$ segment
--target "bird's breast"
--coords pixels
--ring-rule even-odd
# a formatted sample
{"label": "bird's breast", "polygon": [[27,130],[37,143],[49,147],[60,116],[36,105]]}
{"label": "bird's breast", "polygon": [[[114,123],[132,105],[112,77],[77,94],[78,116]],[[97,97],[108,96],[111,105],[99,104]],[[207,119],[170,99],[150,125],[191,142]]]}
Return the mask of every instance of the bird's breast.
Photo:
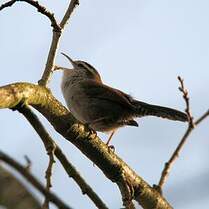
{"label": "bird's breast", "polygon": [[73,115],[76,119],[83,123],[88,123],[89,118],[88,117],[88,108],[87,106],[89,102],[87,97],[85,96],[85,92],[80,88],[79,84],[74,84],[69,86],[67,87],[69,88],[64,89],[63,94],[67,105],[69,109]]}

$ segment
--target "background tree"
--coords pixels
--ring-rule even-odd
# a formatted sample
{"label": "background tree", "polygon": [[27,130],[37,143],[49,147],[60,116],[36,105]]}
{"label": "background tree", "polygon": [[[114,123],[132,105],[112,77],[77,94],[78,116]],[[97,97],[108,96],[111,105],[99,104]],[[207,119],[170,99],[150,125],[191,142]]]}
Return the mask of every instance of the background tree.
{"label": "background tree", "polygon": [[[157,175],[161,174],[158,172],[158,174],[154,174],[152,169],[150,168],[153,167],[153,165],[156,165],[157,166],[157,162],[160,163],[161,166],[158,166],[159,171],[162,169],[163,162],[165,162],[167,158],[164,157],[159,161],[159,158],[158,161],[153,162],[153,158],[149,157],[151,155],[147,153],[143,153],[144,151],[148,151],[146,150],[146,147],[149,149],[154,157],[154,153],[159,153],[159,150],[157,148],[162,147],[168,157],[170,155],[171,151],[169,152],[169,150],[173,150],[175,146],[172,147],[172,139],[171,140],[166,140],[168,147],[166,146],[166,149],[163,148],[165,147],[165,141],[164,140],[162,146],[159,146],[159,143],[160,143],[159,139],[162,140],[161,138],[164,138],[162,135],[158,137],[156,136],[156,133],[159,133],[159,130],[163,130],[166,129],[166,124],[163,122],[156,121],[156,123],[153,124],[158,126],[158,131],[156,131],[154,136],[152,136],[153,138],[160,138],[156,140],[156,139],[148,141],[148,143],[142,140],[146,140],[145,137],[142,137],[141,132],[137,129],[135,130],[133,128],[127,136],[124,131],[121,130],[121,135],[125,135],[122,138],[130,138],[130,135],[132,136],[133,140],[129,139],[129,142],[126,144],[132,146],[130,147],[132,150],[131,153],[127,151],[129,150],[127,146],[124,146],[125,140],[121,140],[117,142],[117,139],[114,139],[115,145],[117,147],[120,145],[117,145],[117,143],[120,143],[122,148],[122,144],[124,148],[124,152],[121,152],[121,150],[119,148],[117,148],[117,154],[119,153],[124,159],[128,159],[128,155],[130,157],[132,152],[133,153],[134,149],[136,147],[136,142],[138,145],[137,149],[136,149],[135,155],[132,156],[135,156],[134,159],[134,164],[136,164],[140,166],[139,174],[148,168],[147,167],[150,167],[148,170],[148,173],[151,173],[152,182],[157,182],[158,178]],[[165,91],[156,90],[156,88],[153,88],[153,86],[159,86],[159,83],[162,82],[162,86],[168,86],[169,83],[169,94],[172,95],[172,98],[176,95],[176,100],[174,99],[174,101],[180,101],[177,95],[179,93],[175,89],[177,85],[175,80],[173,79],[174,75],[176,76],[176,72],[173,68],[177,68],[175,67],[175,64],[172,64],[168,62],[168,60],[166,60],[166,63],[169,63],[168,67],[170,69],[169,74],[170,74],[170,79],[163,79],[163,82],[162,82],[162,76],[160,76],[160,70],[156,69],[156,65],[153,66],[154,71],[149,71],[149,75],[146,75],[146,70],[142,70],[144,75],[143,78],[145,78],[145,80],[142,81],[140,78],[140,83],[138,83],[138,77],[142,77],[141,75],[141,71],[140,71],[140,76],[134,76],[132,77],[132,81],[137,81],[135,83],[134,86],[131,87],[131,84],[128,83],[127,85],[127,82],[123,84],[124,85],[124,90],[126,85],[126,90],[127,86],[131,89],[142,89],[143,87],[144,91],[143,92],[139,92],[137,91],[139,94],[138,99],[146,96],[148,92],[151,93],[149,95],[151,95],[153,101],[154,99],[156,99],[155,101],[157,102],[157,99],[159,99],[159,103],[161,104],[162,103],[162,97],[165,98],[165,103],[167,101],[167,98],[171,98],[171,97],[167,96],[167,90]],[[94,31],[94,37],[86,35],[86,33],[83,32],[89,31],[90,34],[92,34],[90,32],[91,26],[93,26],[92,21],[91,24],[85,24],[85,26],[82,29],[78,28],[78,25],[82,24],[76,24],[74,23],[74,25],[76,25],[76,29],[73,28],[73,24],[71,30],[75,29],[74,31],[76,32],[77,37],[76,40],[79,39],[78,34],[81,35],[80,38],[81,41],[78,41],[78,43],[75,43],[75,39],[73,41],[71,37],[70,40],[68,42],[73,42],[72,47],[71,44],[68,43],[68,44],[63,41],[63,47],[62,46],[60,48],[66,49],[66,51],[69,51],[72,48],[74,48],[75,51],[75,56],[78,56],[80,59],[81,56],[84,56],[77,53],[79,47],[83,47],[81,48],[82,53],[85,53],[83,52],[83,48],[85,48],[84,52],[86,49],[87,55],[90,49],[92,48],[93,49],[93,43],[97,43],[98,40],[99,49],[102,50],[102,48],[104,49],[106,47],[107,48],[106,43],[105,46],[101,47],[101,43],[104,43],[100,41],[103,33],[99,33],[100,31]],[[136,68],[135,66],[137,66],[137,71],[138,69],[146,69],[145,66],[141,66],[141,62],[143,63],[143,60],[139,60],[139,57],[143,58],[146,55],[146,51],[138,51],[139,53],[133,53],[132,56],[136,56],[136,60],[135,64],[133,64],[133,57],[129,59],[126,59],[128,61],[126,66],[121,60],[122,56],[125,56],[123,54],[118,54],[118,49],[117,49],[117,56],[120,55],[120,58],[116,58],[116,56],[114,56],[114,61],[119,61],[115,63],[116,66],[114,66],[114,62],[109,58],[107,61],[107,63],[109,63],[109,65],[104,65],[104,71],[107,71],[106,69],[113,69],[110,71],[108,70],[108,76],[110,76],[109,81],[112,76],[114,76],[116,72],[118,74],[118,72],[120,72],[120,76],[122,74],[123,70],[120,69],[127,69],[128,66],[129,68],[132,67],[132,64],[134,68]],[[200,77],[202,84],[204,86],[204,89],[201,89],[201,91],[198,91],[198,94],[200,95],[201,92],[202,96],[200,97],[202,100],[198,99],[198,101],[203,101],[201,102],[201,105],[198,104],[198,111],[200,111],[202,106],[202,111],[198,113],[202,112],[209,107],[207,105],[207,102],[204,102],[204,100],[206,97],[204,97],[205,93],[204,93],[205,86],[203,84],[208,82],[206,82],[208,77],[204,76],[205,71],[201,71],[201,73],[198,71],[198,75],[202,76]],[[26,58],[29,54],[28,54],[27,49],[24,49],[25,53],[25,56],[22,57],[26,57],[24,59],[25,68],[22,67],[20,69],[24,69],[22,75],[20,76],[20,79],[22,82],[23,80],[27,80],[27,81],[31,79],[24,79],[24,76],[27,75],[27,73],[31,74],[32,71],[31,70],[28,70],[26,73],[25,69],[33,69],[30,67],[33,66],[30,62],[30,65],[28,65],[28,67],[26,65],[28,61],[27,60]],[[8,55],[8,51],[10,56],[9,57],[12,58],[14,57],[15,67],[8,66],[10,63],[7,62],[7,68],[6,69],[15,69],[15,71],[18,71],[19,74],[21,74],[21,71],[17,70],[18,69],[17,63],[17,56],[11,56],[11,50],[8,50],[8,44],[7,44],[6,50],[1,50],[6,52],[4,56]],[[131,45],[130,39],[124,39],[125,35],[124,36],[120,34],[125,34],[120,32],[119,40],[120,40],[120,37],[122,38],[123,48],[125,47],[126,50],[133,51],[133,45]],[[171,127],[171,135],[167,135],[165,138],[179,138],[177,137],[177,132],[173,132],[174,131],[174,127],[177,128],[176,131],[179,130],[180,125],[173,124],[173,125],[167,125]],[[39,58],[36,59],[33,58],[37,56],[31,56],[35,62],[41,62],[39,60],[42,60],[44,56],[40,53],[40,48],[42,48],[43,50],[45,50],[45,53],[47,53],[47,46],[45,47],[46,49],[43,49],[44,47],[43,46],[41,47],[39,46],[38,50]],[[110,201],[110,208],[117,208],[121,206],[121,204],[119,204],[119,199],[118,200],[114,198],[114,199],[108,201]],[[40,37],[43,37],[43,34],[41,33],[40,23],[37,24],[37,27],[35,27],[35,25],[32,24],[32,18],[31,21],[27,20],[28,23],[28,27],[29,25],[32,25],[34,30],[35,29],[37,31],[38,28],[38,34],[40,34]],[[124,185],[127,185],[126,182],[120,181],[124,179],[119,179],[119,186],[121,182],[121,191],[124,191],[125,197],[129,197],[129,190],[126,192]],[[86,3],[86,5],[84,4],[83,11],[88,11],[88,13],[83,13],[88,15],[86,17],[89,17],[90,20],[92,15],[92,19],[94,19],[93,16],[95,13],[91,12],[95,10],[89,10]],[[132,12],[134,14],[126,17],[126,19],[128,23],[132,22],[134,22],[133,20],[139,20],[135,16],[138,13],[138,10],[136,10],[136,13]],[[125,10],[127,12],[128,10],[135,11],[133,10],[133,5],[128,5],[128,9],[126,4],[126,8],[124,7],[124,11],[122,6],[118,8],[118,11],[120,15],[120,11],[123,14]],[[111,28],[112,25],[118,25],[114,23],[118,21],[116,17],[116,20],[113,20],[111,19],[111,22],[112,24],[106,25],[102,25],[100,22],[101,27],[98,26],[98,24],[95,25],[99,28]],[[32,74],[33,82],[35,82],[35,80],[38,80],[40,76],[40,71],[38,72],[37,69],[41,68],[40,65],[35,67],[37,73],[36,76]],[[3,18],[5,14],[9,14],[9,12],[12,12],[8,9],[8,10],[1,11],[1,18],[0,19],[2,25],[2,21],[4,23],[4,26],[6,26]],[[134,6],[137,6],[135,8],[149,8],[149,6],[142,4],[142,2],[138,3],[135,2],[134,0],[133,2],[135,5]],[[14,44],[11,43],[12,46],[13,46],[13,51],[17,50],[18,49],[18,44],[22,44],[19,39],[14,41]],[[22,112],[27,115],[26,113],[30,114],[30,118],[34,118],[31,116],[30,110],[26,108],[26,110],[24,108],[22,109],[22,106],[18,106],[18,108]],[[30,36],[26,33],[27,31],[27,27],[24,27],[24,30],[21,30],[21,37],[23,37],[23,34],[27,34],[26,36],[26,40],[31,40],[29,39]],[[3,30],[1,40],[4,43],[6,41],[4,40],[4,33],[13,35],[12,37],[14,37],[14,34],[17,34],[13,32],[13,33],[8,33],[7,30]],[[150,40],[147,43],[149,43],[148,45],[146,44],[146,48],[149,53],[151,50],[148,50],[150,47],[153,50],[153,45],[152,45],[152,48],[149,42],[152,40],[152,37],[146,37],[147,40]],[[94,170],[94,173],[98,172],[97,168],[92,168],[92,164],[89,164],[89,173],[92,176],[92,170]],[[149,25],[144,28],[144,27],[140,27],[140,33],[143,29],[147,32],[152,29],[150,29],[151,25]],[[151,128],[153,131],[152,126],[150,126],[150,122],[147,122],[149,125],[148,126],[149,129],[145,131],[146,135],[146,137],[150,135],[147,135],[149,131],[150,132]],[[97,56],[93,56],[98,58],[99,54],[104,60],[104,54],[102,54],[102,51],[98,51],[97,49]],[[105,147],[102,146],[98,140],[99,150],[98,150],[101,153],[102,150],[105,150]],[[127,30],[127,27],[124,29],[121,26],[120,29],[122,32],[126,32],[129,31],[129,33],[134,34],[130,30]],[[190,40],[185,36],[185,40],[184,37],[181,39],[179,38],[180,41],[186,41],[186,43],[190,43]],[[43,158],[43,149],[39,146],[38,153]],[[191,76],[193,72],[190,71],[189,74],[184,74],[184,77],[186,77],[190,81],[189,76]],[[28,142],[28,139],[29,137],[27,137],[27,144],[33,144],[35,146],[35,142],[34,142],[35,140],[31,140],[30,143]],[[144,42],[145,38],[143,38],[143,35],[145,35],[146,33],[142,33],[140,43]],[[27,151],[31,157],[31,152],[33,152],[33,150],[29,149],[29,147],[27,146]],[[155,18],[158,17],[158,13],[156,14],[155,12],[154,15],[152,15],[152,18],[153,21]],[[111,190],[108,190],[107,194],[102,194],[108,197],[110,196]],[[49,146],[50,149],[47,150],[50,151],[49,153],[53,153],[53,146]],[[33,10],[33,15],[36,14],[34,11],[34,9],[32,8],[29,10],[29,6],[28,9],[31,14]],[[142,156],[147,159],[146,163],[142,163]],[[159,33],[161,33],[163,31],[159,32],[159,30],[155,30],[155,32],[158,32],[154,37],[158,37]],[[18,76],[15,76],[15,78],[10,75],[11,81],[14,79],[16,80],[18,78]],[[99,7],[99,4],[95,3],[92,5],[92,8],[94,7]],[[125,200],[128,200],[128,201],[124,201],[124,204],[130,203],[129,198],[126,198]],[[79,207],[80,202],[78,202],[78,200],[76,200],[76,207],[81,208]],[[143,120],[142,127],[146,125],[146,119]],[[16,139],[17,134],[15,134],[15,140],[17,140],[19,144],[21,139]],[[147,56],[147,58],[149,58],[149,60],[152,60],[152,64],[157,63],[153,61],[154,59],[150,59],[150,57]],[[1,97],[2,105],[6,100],[2,99],[6,97]],[[15,127],[18,126],[17,119],[15,118]],[[103,65],[101,63],[100,59],[95,59],[100,61],[98,65],[102,66],[103,69]],[[41,108],[43,112],[44,110],[46,110],[47,108],[56,108],[54,107]],[[57,30],[59,31],[56,24],[53,24],[56,29],[55,31],[57,32]],[[99,164],[103,163],[104,161],[101,161],[101,157],[99,162],[97,162],[99,167]],[[63,145],[62,143],[66,146],[66,142],[63,142],[63,138],[62,141],[59,142]],[[114,154],[113,153],[110,156],[106,156],[108,159],[109,157],[113,157],[114,158]],[[33,169],[35,167],[36,161],[33,161],[34,162],[32,167]],[[20,8],[19,11],[22,11],[23,5],[19,6]],[[12,122],[10,121],[10,125],[8,126],[11,129],[12,126]],[[154,47],[155,50],[159,50],[160,47]],[[135,133],[140,133],[140,136],[135,136]],[[72,187],[69,186],[69,190],[67,189],[67,191],[71,190],[72,193]],[[69,154],[69,159],[74,156],[71,154]],[[82,10],[79,10],[80,13],[75,13],[76,14],[82,14]],[[150,78],[150,72],[152,72],[153,77]],[[190,149],[189,153],[194,153],[193,150]],[[62,113],[66,111],[65,109],[61,109]],[[180,131],[179,132],[179,137],[183,133],[183,129],[181,134]],[[158,146],[155,145],[155,142],[152,141],[157,141]],[[178,175],[176,173],[172,173],[175,176],[177,177]],[[189,54],[185,58],[193,56]],[[151,67],[150,62],[145,63],[147,64],[149,63],[148,66]],[[166,75],[166,72],[162,71],[164,76]],[[197,98],[195,94],[194,96],[192,95],[192,98]],[[86,148],[85,152],[87,152],[88,154],[89,150]],[[55,181],[53,182],[53,185],[56,188]],[[18,25],[20,27],[20,25],[23,23],[19,21],[19,24]],[[112,8],[114,8],[114,4],[111,3]],[[62,181],[65,182],[64,185],[66,185],[66,182],[70,180]],[[38,19],[40,17],[40,14],[37,14]],[[110,18],[108,15],[105,15],[106,18]],[[171,76],[174,81],[171,83]],[[98,32],[99,34],[101,34],[100,36],[98,36],[96,32]],[[144,175],[149,179],[150,177],[148,177],[149,175]],[[12,42],[14,39],[12,39],[11,37],[10,42]],[[206,104],[206,106],[203,108],[202,105]],[[56,118],[55,119],[59,120],[59,119],[62,119],[59,116],[58,119]],[[179,143],[177,142],[179,139],[176,139],[176,144]],[[68,203],[71,202],[67,197]],[[194,52],[197,46],[194,46]],[[165,59],[164,58],[162,60],[164,62],[165,65]],[[36,106],[40,111],[39,106],[33,105]],[[204,154],[204,149],[200,149],[203,150],[202,154]],[[26,1],[30,3],[34,1]],[[4,48],[5,44],[1,44]],[[7,83],[9,82],[9,79],[7,78]],[[61,128],[65,129],[65,127],[61,126]],[[14,143],[14,138],[12,139],[12,142]],[[140,140],[136,140],[136,138],[140,138]],[[111,184],[111,188],[115,194]],[[201,15],[204,12],[201,10]],[[36,37],[36,40],[39,40],[38,37]],[[88,37],[91,37],[89,42]],[[94,37],[99,37],[95,40]],[[192,92],[193,88],[192,89],[189,87],[189,89],[191,89],[191,92]],[[166,131],[163,132],[163,134],[166,134]],[[80,153],[75,153],[80,156]],[[142,169],[142,166],[144,166],[145,169]],[[98,188],[97,193],[100,193]],[[63,12],[60,12],[62,14],[61,16],[63,16]],[[10,26],[11,24],[8,23],[7,25]],[[86,43],[87,45],[84,46],[83,44]],[[88,60],[90,62],[91,59],[85,59]],[[119,69],[120,71],[117,71],[115,69]],[[171,102],[171,105],[169,104],[169,106],[173,106]],[[19,15],[22,14],[20,12],[18,13]],[[157,42],[155,44],[161,43],[160,42]],[[57,80],[57,83],[59,83],[60,81]],[[110,7],[108,11],[111,11]],[[24,17],[27,15],[24,13]],[[102,18],[103,17],[102,14],[100,14]],[[82,42],[83,39],[87,39]],[[42,63],[44,67],[44,61]],[[129,69],[127,73],[131,71]],[[197,76],[195,78],[197,80],[198,78]],[[2,126],[5,124],[2,122]],[[8,139],[7,139],[7,143],[11,144],[8,142]],[[11,152],[11,146],[10,146],[10,152]],[[15,150],[16,146],[13,146]],[[38,176],[40,178],[42,177],[40,175]],[[60,182],[57,182],[57,184],[60,184]],[[149,161],[152,163],[148,164]],[[44,17],[41,17],[42,19],[44,19]],[[125,24],[125,22],[123,21],[123,24]],[[148,33],[148,34],[153,34],[153,33]],[[108,33],[106,37],[108,38]],[[21,39],[22,41],[24,41],[24,39]],[[110,51],[110,46],[108,51]],[[50,65],[48,65],[50,70]],[[35,77],[37,77],[37,79],[34,79]],[[115,84],[117,84],[117,82],[115,81]],[[26,112],[24,112],[22,110],[25,110]],[[55,126],[57,121],[55,121]],[[130,165],[132,165],[132,163],[130,162]],[[185,162],[184,162],[184,167],[185,167]],[[203,167],[205,168],[205,163]],[[195,169],[200,171],[200,169]],[[102,10],[99,10],[101,13]],[[51,17],[52,22],[54,23]],[[118,37],[115,40],[118,40]],[[162,95],[160,98],[159,95]],[[56,138],[59,137],[56,135]],[[42,149],[42,152],[39,151]],[[78,163],[78,160],[75,160]],[[153,192],[151,192],[153,195],[154,189]],[[11,1],[11,2],[15,2],[15,1]],[[47,13],[43,10],[43,12]],[[47,21],[45,26],[47,25]],[[187,31],[185,31],[185,35]],[[126,44],[126,40],[127,40],[127,44]],[[41,42],[39,42],[38,46]],[[117,44],[116,44],[116,48],[117,48]],[[162,54],[158,52],[158,54]],[[174,53],[174,55],[178,56]],[[138,75],[133,73],[134,75]],[[146,76],[147,76],[147,80],[146,80]],[[6,83],[2,83],[2,85]],[[58,85],[56,85],[56,89]],[[148,87],[152,87],[149,89]],[[2,118],[6,118],[4,116]],[[69,148],[67,149],[67,153]],[[36,151],[36,155],[37,155],[37,151]],[[136,157],[136,153],[137,153],[137,157]],[[138,168],[134,166],[138,170]],[[86,168],[81,170],[85,170]],[[198,172],[198,174],[202,172]],[[181,178],[183,175],[181,174]],[[63,191],[63,187],[61,189]],[[118,190],[116,190],[118,194]],[[149,208],[149,204],[147,203]],[[23,31],[25,32],[22,34]],[[92,61],[93,64],[95,63]],[[20,154],[23,155],[24,153]],[[185,8],[182,6],[182,8]],[[138,56],[140,54],[141,56]],[[58,63],[59,60],[56,63]],[[182,63],[184,63],[183,60]],[[5,67],[3,67],[3,70]],[[149,81],[149,83],[146,82]],[[23,87],[26,88],[26,86]],[[7,115],[10,113],[7,113]],[[20,118],[19,116],[16,116]],[[144,145],[143,147],[141,145]],[[43,172],[42,172],[42,175],[43,175]],[[82,32],[79,31],[81,30]],[[32,42],[30,41],[31,44]],[[192,41],[193,44],[194,42]],[[120,133],[117,134],[119,135]],[[47,149],[48,147],[46,146]],[[14,16],[12,16],[14,18]],[[117,27],[115,29],[117,29]],[[166,42],[166,40],[164,40]],[[188,177],[188,175],[186,175]],[[56,175],[56,172],[55,175]]]}

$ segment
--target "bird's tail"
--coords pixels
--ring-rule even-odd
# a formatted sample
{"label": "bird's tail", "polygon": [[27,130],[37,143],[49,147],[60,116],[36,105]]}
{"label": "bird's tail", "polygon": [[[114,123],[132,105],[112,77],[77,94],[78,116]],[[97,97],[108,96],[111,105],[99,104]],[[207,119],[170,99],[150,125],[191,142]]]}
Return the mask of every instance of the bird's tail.
{"label": "bird's tail", "polygon": [[136,115],[137,117],[150,116],[155,116],[172,120],[183,121],[183,122],[188,121],[188,119],[187,114],[184,113],[175,109],[155,105],[151,105],[143,102],[134,100],[133,103],[133,105],[137,108],[135,109]]}

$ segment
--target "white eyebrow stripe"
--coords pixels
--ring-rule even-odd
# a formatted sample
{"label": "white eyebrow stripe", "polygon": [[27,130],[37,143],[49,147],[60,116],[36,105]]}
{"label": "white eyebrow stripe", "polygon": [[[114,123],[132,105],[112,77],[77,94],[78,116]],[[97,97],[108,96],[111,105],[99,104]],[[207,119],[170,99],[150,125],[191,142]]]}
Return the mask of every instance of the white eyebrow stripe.
{"label": "white eyebrow stripe", "polygon": [[78,65],[82,65],[85,69],[89,70],[91,73],[95,75],[95,74],[98,75],[98,73],[96,69],[94,67],[87,63],[83,61],[79,61]]}

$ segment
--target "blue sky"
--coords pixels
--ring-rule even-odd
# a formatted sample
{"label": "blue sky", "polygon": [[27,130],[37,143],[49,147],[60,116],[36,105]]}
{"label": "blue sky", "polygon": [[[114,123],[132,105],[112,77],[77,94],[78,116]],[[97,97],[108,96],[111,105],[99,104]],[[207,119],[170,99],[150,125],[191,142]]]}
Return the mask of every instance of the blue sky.
{"label": "blue sky", "polygon": [[[193,116],[197,117],[209,108],[208,90],[209,86],[209,12],[209,1],[203,0],[196,1],[136,0],[118,0],[112,1],[80,0],[80,5],[74,13],[63,35],[60,45],[56,63],[60,65],[68,67],[68,63],[59,52],[64,52],[68,54],[74,59],[84,60],[92,64],[100,72],[103,81],[107,84],[120,89],[143,101],[184,110],[185,105],[178,88],[177,76],[181,75],[185,80],[185,84],[189,91]],[[18,3],[13,7],[0,12],[0,46],[1,74],[0,85],[18,81],[27,81],[35,83],[39,80],[45,65],[51,39],[51,29],[48,19],[42,16],[32,7],[24,3]],[[152,185],[158,182],[163,165],[178,143],[186,128],[186,124],[149,117],[136,120],[140,123],[138,128],[127,127],[119,130],[115,135],[112,142],[116,148],[116,152],[141,176]],[[165,196],[174,207],[180,209],[207,209],[209,204],[209,166],[208,137],[209,119],[207,119],[191,135],[179,158],[175,163],[165,187]],[[27,154],[33,162],[32,172],[44,182],[44,173],[47,163],[47,158],[43,146],[35,132],[20,114],[7,110],[0,110],[0,145],[1,149],[20,161],[24,162],[23,156]],[[57,143],[61,146],[72,162],[86,179],[111,208],[116,209],[121,208],[121,201],[118,188],[108,180],[104,176],[80,151],[57,134],[44,118],[40,116],[43,122]],[[78,187],[64,172],[58,162],[54,168],[53,183],[53,190],[64,200],[76,208],[93,208],[92,204],[87,197],[82,195]],[[68,1],[40,1],[56,14],[60,20]],[[51,80],[50,87],[57,98],[64,103],[60,88],[61,72],[56,72]],[[106,141],[107,135],[101,134],[102,139]],[[37,198],[42,198],[36,191]]]}

